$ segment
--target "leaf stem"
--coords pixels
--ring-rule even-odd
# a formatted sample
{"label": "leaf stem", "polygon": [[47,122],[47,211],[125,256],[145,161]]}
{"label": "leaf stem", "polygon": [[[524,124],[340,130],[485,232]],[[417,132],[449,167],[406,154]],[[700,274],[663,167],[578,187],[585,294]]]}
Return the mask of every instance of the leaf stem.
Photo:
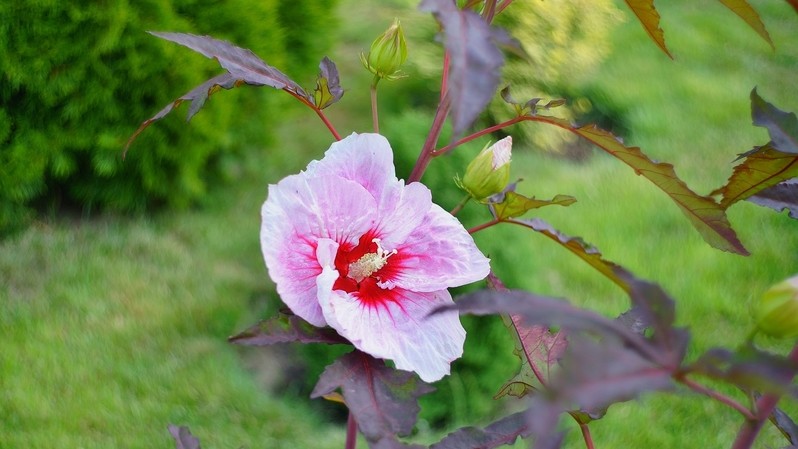
{"label": "leaf stem", "polygon": [[466,205],[471,198],[471,194],[466,194],[462,200],[454,207],[450,213],[451,215],[456,216],[459,211]]}
{"label": "leaf stem", "polygon": [[332,134],[336,140],[342,140],[340,135],[332,124],[327,118],[321,109],[304,97],[296,93],[289,90],[283,89],[285,91],[302,103],[314,110],[321,119],[325,125]]}
{"label": "leaf stem", "polygon": [[353,412],[349,411],[347,423],[347,429],[346,438],[345,449],[355,449],[357,441],[357,424],[354,417]]}
{"label": "leaf stem", "polygon": [[332,124],[327,118],[324,114],[322,110],[314,107],[314,110],[324,123],[328,129],[332,134],[336,140],[340,141],[341,137]]}
{"label": "leaf stem", "polygon": [[676,376],[674,379],[696,392],[707,396],[720,402],[736,410],[748,420],[755,419],[754,414],[746,407],[734,399],[719,392],[711,389],[692,380],[682,376]]}
{"label": "leaf stem", "polygon": [[[732,449],[747,449],[751,448],[756,438],[776,406],[780,398],[780,394],[770,393],[759,397],[754,406],[755,412],[754,419],[747,419],[742,425],[732,446]],[[788,357],[791,362],[798,362],[798,344],[796,344],[791,351]]]}
{"label": "leaf stem", "polygon": [[474,227],[467,230],[469,234],[473,234],[477,232],[492,226],[501,222],[502,221],[498,219],[494,219],[490,221]]}
{"label": "leaf stem", "polygon": [[487,128],[475,133],[460,139],[433,152],[432,156],[436,157],[444,154],[463,144],[485,135],[526,120],[525,116],[520,116]]}
{"label": "leaf stem", "polygon": [[590,431],[588,424],[577,421],[579,425],[585,444],[587,449],[595,449],[595,448]]}
{"label": "leaf stem", "polygon": [[374,133],[379,133],[378,103],[377,102],[377,85],[380,78],[375,75],[370,88],[371,104],[372,115],[373,125],[373,129]]}

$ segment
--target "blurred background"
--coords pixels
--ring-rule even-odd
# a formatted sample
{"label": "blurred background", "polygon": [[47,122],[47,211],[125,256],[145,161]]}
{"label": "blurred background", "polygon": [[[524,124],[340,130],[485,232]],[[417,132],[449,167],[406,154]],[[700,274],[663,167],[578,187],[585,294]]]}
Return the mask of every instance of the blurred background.
{"label": "blurred background", "polygon": [[[346,94],[327,114],[342,135],[371,130],[367,73],[358,56],[398,16],[410,41],[405,80],[379,83],[381,130],[393,144],[399,178],[407,178],[428,130],[438,95],[442,50],[435,41],[436,23],[410,0],[372,2],[292,0],[166,0],[87,2],[27,0],[0,3],[0,346],[0,448],[174,448],[166,427],[169,423],[188,425],[206,448],[343,448],[345,411],[339,405],[307,398],[317,376],[342,349],[318,346],[238,349],[225,339],[281,308],[260,256],[259,212],[267,187],[321,157],[333,138],[313,113],[280,91],[247,87],[215,94],[188,125],[185,105],[144,131],[122,160],[122,147],[140,123],[187,91],[221,71],[213,60],[144,33],[148,30],[206,33],[250,49],[303,85],[312,89],[319,59],[326,55],[338,64]],[[516,98],[566,98],[567,105],[551,112],[581,124],[598,123],[655,159],[674,164],[680,177],[702,195],[725,183],[737,155],[769,140],[765,130],[751,126],[749,92],[756,86],[760,95],[783,110],[798,111],[798,16],[784,1],[751,1],[771,34],[775,50],[720,3],[683,0],[657,3],[672,61],[654,45],[621,0],[516,1],[497,21],[521,41],[529,59],[509,56],[504,75]],[[736,347],[750,327],[749,303],[770,285],[798,272],[798,222],[744,201],[728,213],[751,257],[735,256],[709,248],[669,198],[616,159],[540,123],[505,130],[514,136],[513,178],[523,178],[519,191],[542,198],[568,193],[579,200],[568,208],[547,208],[535,213],[563,232],[595,244],[607,258],[664,287],[677,301],[678,322],[695,335],[688,358],[715,346]],[[417,438],[426,443],[462,424],[485,424],[520,405],[514,399],[491,399],[518,368],[511,340],[498,318],[467,318],[466,355],[424,400]],[[629,307],[622,291],[548,239],[522,229],[494,227],[475,236],[506,285],[563,298],[613,317]],[[681,392],[611,407],[607,417],[591,425],[597,447],[728,447],[741,420],[736,414],[691,393]],[[473,142],[432,163],[424,178],[438,203],[450,210],[462,197],[452,180],[487,142],[504,136],[498,133]],[[509,118],[513,110],[499,100],[490,106],[476,129]],[[459,216],[467,227],[487,221],[488,213],[471,203]],[[779,433],[769,427],[757,447],[783,446]],[[578,433],[570,432],[567,447],[582,446]],[[783,343],[762,341],[767,348],[785,350]],[[794,400],[781,404],[789,411],[798,411]]]}

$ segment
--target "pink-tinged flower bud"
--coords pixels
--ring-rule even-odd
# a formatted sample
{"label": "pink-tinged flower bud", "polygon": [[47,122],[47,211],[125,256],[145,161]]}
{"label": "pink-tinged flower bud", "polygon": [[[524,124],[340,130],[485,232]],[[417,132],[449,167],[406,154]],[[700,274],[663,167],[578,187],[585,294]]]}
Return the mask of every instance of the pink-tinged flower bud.
{"label": "pink-tinged flower bud", "polygon": [[770,336],[780,338],[793,338],[798,337],[798,276],[795,276],[773,286],[763,294],[754,307],[754,314],[758,330]]}
{"label": "pink-tinged flower bud", "polygon": [[510,174],[511,150],[512,140],[509,136],[482,150],[466,169],[465,174],[460,182],[461,187],[465,190],[475,199],[481,201],[492,195],[502,192],[509,180]]}
{"label": "pink-tinged flower bud", "polygon": [[365,67],[379,79],[386,78],[391,79],[395,78],[400,66],[404,63],[407,58],[407,47],[402,28],[398,19],[394,19],[393,24],[380,36],[372,43],[369,53],[365,55],[361,53],[361,60]]}

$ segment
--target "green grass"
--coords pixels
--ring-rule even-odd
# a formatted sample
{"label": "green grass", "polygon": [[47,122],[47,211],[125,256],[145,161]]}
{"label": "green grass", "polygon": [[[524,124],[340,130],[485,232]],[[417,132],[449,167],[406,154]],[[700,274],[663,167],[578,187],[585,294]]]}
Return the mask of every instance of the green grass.
{"label": "green grass", "polygon": [[[286,108],[278,146],[257,154],[243,167],[230,166],[230,174],[242,173],[235,185],[215,190],[202,210],[159,215],[153,218],[67,217],[45,220],[0,246],[0,447],[148,447],[174,447],[165,429],[168,423],[189,425],[206,447],[343,447],[342,430],[328,426],[306,397],[274,394],[263,388],[251,366],[274,368],[282,359],[256,359],[257,350],[232,348],[224,338],[274,311],[273,287],[266,277],[258,245],[259,212],[267,184],[299,170],[325,150],[331,137],[312,116],[294,105]],[[716,5],[704,9],[685,1],[659,4],[667,41],[676,61],[665,58],[631,17],[615,31],[615,51],[593,78],[592,84],[628,113],[626,142],[640,146],[653,158],[673,163],[684,180],[701,194],[724,183],[735,155],[767,140],[766,131],[750,126],[748,94],[755,85],[763,97],[785,110],[798,110],[798,92],[792,84],[798,69],[798,44],[791,35],[798,18],[782,1],[757,4],[776,44],[775,52],[731,13]],[[798,222],[746,202],[731,209],[729,218],[753,256],[745,258],[710,249],[668,197],[620,163],[600,153],[583,165],[564,161],[519,146],[514,154],[513,175],[525,178],[522,191],[546,198],[558,193],[573,194],[580,201],[568,208],[549,207],[538,214],[567,234],[581,236],[613,260],[644,278],[657,281],[676,299],[679,324],[691,327],[694,337],[689,358],[713,346],[734,347],[750,327],[749,303],[768,286],[798,271]],[[549,240],[520,228],[496,227],[477,234],[477,240],[494,261],[494,270],[512,286],[564,298],[613,316],[628,307],[621,290]],[[611,408],[607,417],[591,425],[597,447],[725,447],[733,438],[741,418],[707,399],[679,390],[678,394],[657,394]],[[456,363],[446,396],[435,396],[426,406],[446,410],[456,423],[486,411],[513,407],[512,400],[493,403],[490,397],[514,369],[511,353],[501,354],[474,331],[466,346],[472,358]],[[367,86],[356,56],[382,28],[390,23],[394,11],[377,8],[367,30],[353,22],[343,29],[339,61],[347,96],[329,112],[342,134],[369,129]],[[428,126],[429,112],[412,110],[383,116],[383,128],[397,150],[398,168],[405,176]],[[479,148],[479,142],[433,164],[426,178],[442,206],[451,208],[460,197],[450,180]],[[487,216],[471,204],[462,216],[467,225],[477,224]],[[757,447],[785,445],[776,432],[769,428]],[[408,80],[385,86],[382,99],[390,103]],[[479,369],[464,369],[471,363],[483,363],[494,378],[478,379]],[[577,432],[570,432],[567,447],[581,447]],[[784,403],[789,411],[798,411],[795,401]],[[783,351],[784,344],[765,342]]]}

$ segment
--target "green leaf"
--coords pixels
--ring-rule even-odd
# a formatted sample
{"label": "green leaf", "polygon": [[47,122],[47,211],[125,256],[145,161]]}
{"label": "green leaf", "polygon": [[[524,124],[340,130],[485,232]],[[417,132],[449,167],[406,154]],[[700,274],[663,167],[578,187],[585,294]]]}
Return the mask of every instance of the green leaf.
{"label": "green leaf", "polygon": [[786,112],[777,108],[760,97],[754,88],[751,93],[752,115],[753,124],[759,126],[767,128],[771,139],[771,144],[774,149],[787,153],[798,153],[798,119],[793,112]]}
{"label": "green leaf", "polygon": [[570,251],[615,283],[625,291],[629,291],[629,287],[624,280],[617,276],[615,269],[620,267],[612,262],[603,259],[601,252],[590,244],[578,237],[572,237],[564,234],[557,230],[547,222],[541,219],[536,218],[534,219],[512,219],[507,221],[533,230],[542,234]]}
{"label": "green leaf", "polygon": [[712,192],[711,195],[723,195],[720,204],[723,208],[727,208],[737,202],[748,198],[768,188],[787,180],[798,176],[798,154],[790,154],[776,150],[769,144],[752,152],[748,152],[743,162],[736,166],[726,185]]}
{"label": "green leaf", "polygon": [[745,0],[719,0],[721,3],[741,18],[769,44],[774,49],[774,45],[766,29],[764,24],[755,9]]}
{"label": "green leaf", "polygon": [[552,205],[569,206],[577,201],[574,197],[567,195],[557,195],[550,200],[539,200],[534,197],[530,198],[512,191],[509,191],[502,194],[498,202],[491,204],[497,217],[501,220],[518,217],[533,209]]}
{"label": "green leaf", "polygon": [[317,78],[316,85],[314,92],[314,104],[319,109],[323,109],[331,105],[340,100],[344,93],[344,89],[340,86],[339,75],[336,65],[329,58],[324,57],[319,65],[320,72]]}
{"label": "green leaf", "polygon": [[639,20],[650,37],[663,52],[673,60],[673,57],[667,48],[665,43],[663,30],[659,27],[660,16],[654,6],[653,0],[625,0],[626,3]]}
{"label": "green leaf", "polygon": [[539,115],[527,117],[527,120],[552,124],[576,134],[590,141],[605,151],[633,168],[637,174],[645,177],[671,197],[707,243],[718,249],[742,255],[750,255],[739,240],[725,213],[725,209],[711,198],[698,195],[689,188],[676,174],[672,165],[653,161],[641,151],[639,147],[627,147],[612,134],[593,125],[575,127],[565,120],[550,116]]}
{"label": "green leaf", "polygon": [[395,437],[409,435],[414,427],[420,408],[417,400],[421,395],[431,392],[433,388],[419,379],[414,373],[393,369],[386,366],[384,362],[359,351],[353,351],[339,359],[325,369],[311,394],[312,398],[322,397],[340,389],[346,403],[354,417],[360,430],[373,447],[375,443],[383,447],[400,447]]}
{"label": "green leaf", "polygon": [[279,313],[276,317],[259,322],[243,332],[228,338],[228,341],[234,344],[249,346],[262,346],[290,342],[308,343],[345,344],[349,342],[329,328],[318,328],[295,315]]}

